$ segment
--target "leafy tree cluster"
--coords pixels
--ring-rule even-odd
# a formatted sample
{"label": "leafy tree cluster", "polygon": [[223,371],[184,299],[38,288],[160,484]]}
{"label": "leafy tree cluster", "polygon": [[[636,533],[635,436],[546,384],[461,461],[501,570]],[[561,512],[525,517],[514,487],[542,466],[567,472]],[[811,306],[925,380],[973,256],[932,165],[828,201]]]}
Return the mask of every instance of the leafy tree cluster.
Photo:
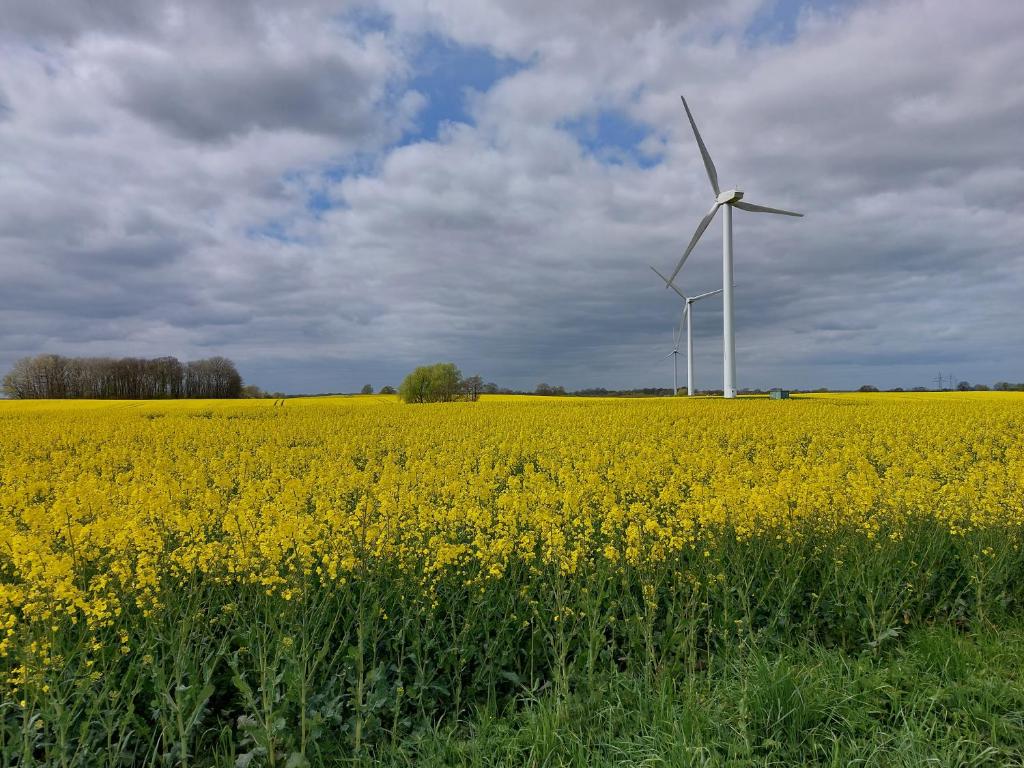
{"label": "leafy tree cluster", "polygon": [[277,391],[265,391],[257,385],[243,385],[241,391],[240,397],[251,399],[282,399],[288,397],[285,393]]}
{"label": "leafy tree cluster", "polygon": [[[485,382],[478,374],[464,379],[461,372],[454,363],[439,363],[419,367],[406,376],[398,390],[399,398],[408,403],[449,402],[457,400],[476,401],[481,394],[493,394],[499,391],[497,385]],[[395,391],[389,387],[384,387],[381,392],[388,390]]]}
{"label": "leafy tree cluster", "polygon": [[544,383],[539,383],[535,389],[534,394],[545,396],[563,396],[567,393],[564,387],[555,385],[555,386]]}
{"label": "leafy tree cluster", "polygon": [[19,359],[4,377],[0,387],[7,397],[22,399],[153,399],[176,398],[235,398],[243,396],[243,382],[233,362],[221,356],[183,363],[172,356],[151,359],[135,358],[75,358],[46,354]]}
{"label": "leafy tree cluster", "polygon": [[456,399],[460,392],[461,373],[455,363],[439,363],[432,365],[418,367],[406,376],[399,388],[399,394],[402,400],[408,403],[450,402]]}

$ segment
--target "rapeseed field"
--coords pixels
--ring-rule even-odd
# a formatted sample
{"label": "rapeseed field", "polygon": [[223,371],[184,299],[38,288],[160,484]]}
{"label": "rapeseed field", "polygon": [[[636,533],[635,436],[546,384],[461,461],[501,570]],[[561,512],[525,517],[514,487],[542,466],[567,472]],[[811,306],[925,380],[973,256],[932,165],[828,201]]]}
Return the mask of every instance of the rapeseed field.
{"label": "rapeseed field", "polygon": [[885,654],[910,627],[990,625],[1020,613],[1024,583],[1024,395],[1009,393],[802,395],[789,400],[484,398],[479,402],[408,406],[386,396],[237,401],[113,402],[0,402],[0,667],[3,671],[0,752],[6,765],[307,765],[365,756],[431,722],[456,720],[476,708],[514,709],[525,692],[569,697],[609,671],[675,679],[704,673],[737,647],[773,647],[800,638],[858,653]]}

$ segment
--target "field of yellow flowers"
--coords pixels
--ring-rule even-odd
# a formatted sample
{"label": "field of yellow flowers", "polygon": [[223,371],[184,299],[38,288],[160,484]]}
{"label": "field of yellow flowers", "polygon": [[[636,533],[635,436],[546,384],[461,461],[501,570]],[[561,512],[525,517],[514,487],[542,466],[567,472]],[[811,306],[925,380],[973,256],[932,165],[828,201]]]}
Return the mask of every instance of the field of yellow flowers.
{"label": "field of yellow flowers", "polygon": [[117,402],[0,402],[0,667],[3,671],[0,753],[6,765],[214,764],[303,766],[337,755],[360,755],[427,722],[480,706],[511,707],[522,690],[572,691],[610,668],[662,675],[693,674],[736,645],[809,637],[828,645],[881,653],[908,625],[991,622],[1020,611],[1024,581],[1024,396],[1008,393],[801,396],[791,400],[484,398],[479,402],[412,406],[384,396],[237,401]]}

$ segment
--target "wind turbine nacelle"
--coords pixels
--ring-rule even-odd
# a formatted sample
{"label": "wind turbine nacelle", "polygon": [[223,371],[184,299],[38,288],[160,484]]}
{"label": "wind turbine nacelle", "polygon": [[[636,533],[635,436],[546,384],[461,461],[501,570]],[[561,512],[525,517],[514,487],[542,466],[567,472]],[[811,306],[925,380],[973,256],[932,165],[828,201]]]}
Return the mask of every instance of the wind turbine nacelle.
{"label": "wind turbine nacelle", "polygon": [[743,198],[744,192],[739,188],[735,188],[733,189],[724,191],[719,194],[716,199],[716,202],[720,204],[726,204],[737,201]]}

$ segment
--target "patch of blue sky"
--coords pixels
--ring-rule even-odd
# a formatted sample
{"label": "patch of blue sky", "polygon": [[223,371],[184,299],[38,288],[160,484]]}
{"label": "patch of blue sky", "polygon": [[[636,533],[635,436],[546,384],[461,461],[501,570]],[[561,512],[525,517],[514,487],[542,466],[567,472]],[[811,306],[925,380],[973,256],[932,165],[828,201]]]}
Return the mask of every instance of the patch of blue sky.
{"label": "patch of blue sky", "polygon": [[334,201],[325,189],[314,189],[307,196],[305,208],[311,213],[318,218],[321,213],[336,207],[336,201]]}
{"label": "patch of blue sky", "polygon": [[561,124],[562,128],[572,134],[585,152],[605,164],[633,164],[645,168],[653,167],[660,162],[660,156],[646,154],[640,146],[653,133],[649,127],[633,120],[623,111],[615,109],[602,109],[581,117]]}
{"label": "patch of blue sky", "polygon": [[[415,127],[405,133],[397,145],[436,140],[443,125],[452,122],[473,123],[468,102],[471,91],[486,92],[498,81],[523,69],[529,63],[510,58],[494,56],[486,47],[462,46],[437,34],[428,34],[422,38],[410,64],[413,75],[402,83],[402,89],[416,90],[425,97],[425,105],[415,119]],[[317,171],[291,172],[284,174],[282,181],[304,184],[310,188],[305,197],[306,212],[318,219],[325,211],[343,207],[343,203],[329,193],[329,188],[350,175],[371,169],[375,162],[375,157],[358,153],[341,161],[329,163]],[[385,31],[391,28],[392,18],[385,14],[362,10],[346,14],[341,20],[362,33]],[[285,227],[269,224],[249,231],[251,237],[267,237],[290,243]]]}
{"label": "patch of blue sky", "polygon": [[[330,196],[330,186],[341,180],[348,173],[348,166],[331,164],[319,169],[311,170],[287,170],[280,177],[287,194],[302,196],[305,210],[316,218],[320,218],[321,213],[339,206],[338,201]],[[269,236],[275,239],[282,239],[283,228],[278,224],[271,224],[267,229],[259,228],[249,231],[260,236]]]}
{"label": "patch of blue sky", "polygon": [[286,225],[281,220],[271,220],[257,226],[249,227],[246,231],[246,236],[250,239],[254,240],[269,239],[284,243],[295,243],[300,242],[300,239],[290,234]]}
{"label": "patch of blue sky", "polygon": [[417,127],[404,137],[403,144],[426,140],[436,140],[441,126],[448,122],[473,123],[468,102],[471,91],[484,93],[500,80],[521,70],[529,64],[513,58],[496,56],[485,47],[463,46],[436,34],[429,34],[424,37],[412,63],[413,76],[407,86],[425,95],[426,103],[416,120]]}
{"label": "patch of blue sky", "polygon": [[784,45],[790,43],[795,39],[800,18],[804,13],[814,13],[832,16],[859,4],[860,0],[767,0],[758,11],[744,32],[744,40],[749,46],[772,45]]}
{"label": "patch of blue sky", "polygon": [[393,16],[379,9],[365,5],[351,9],[338,17],[341,22],[353,29],[359,34],[367,34],[387,32],[393,30]]}

